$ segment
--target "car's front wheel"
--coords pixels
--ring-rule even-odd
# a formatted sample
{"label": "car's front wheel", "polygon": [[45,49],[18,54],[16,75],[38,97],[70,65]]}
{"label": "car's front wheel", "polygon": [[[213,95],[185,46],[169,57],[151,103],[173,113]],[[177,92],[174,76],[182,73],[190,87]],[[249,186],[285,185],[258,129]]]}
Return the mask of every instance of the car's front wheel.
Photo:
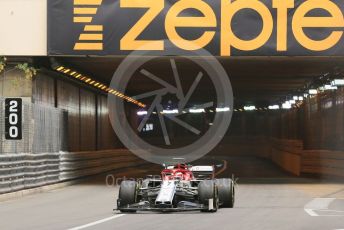
{"label": "car's front wheel", "polygon": [[118,195],[119,200],[118,205],[119,205],[118,209],[122,212],[136,212],[134,211],[124,210],[130,205],[136,203],[137,197],[137,189],[138,185],[136,181],[122,181],[120,186],[119,193],[119,197]]}
{"label": "car's front wheel", "polygon": [[207,212],[216,212],[218,209],[219,203],[218,194],[218,190],[215,181],[211,180],[203,180],[205,181],[201,181],[198,186],[198,191],[199,201],[205,208],[202,210],[200,211]]}

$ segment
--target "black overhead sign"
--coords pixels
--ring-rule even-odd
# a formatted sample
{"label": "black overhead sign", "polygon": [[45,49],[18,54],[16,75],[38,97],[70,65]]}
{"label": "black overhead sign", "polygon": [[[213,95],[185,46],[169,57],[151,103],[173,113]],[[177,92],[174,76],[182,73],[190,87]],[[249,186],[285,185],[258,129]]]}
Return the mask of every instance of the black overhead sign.
{"label": "black overhead sign", "polygon": [[190,55],[194,49],[206,48],[211,54],[218,56],[308,56],[331,55],[344,55],[344,42],[343,33],[344,21],[343,16],[344,0],[181,0],[48,0],[48,49],[49,55],[125,55],[134,50],[155,50],[159,53],[163,53],[166,48],[166,43],[170,42],[175,46],[183,50],[190,50]]}

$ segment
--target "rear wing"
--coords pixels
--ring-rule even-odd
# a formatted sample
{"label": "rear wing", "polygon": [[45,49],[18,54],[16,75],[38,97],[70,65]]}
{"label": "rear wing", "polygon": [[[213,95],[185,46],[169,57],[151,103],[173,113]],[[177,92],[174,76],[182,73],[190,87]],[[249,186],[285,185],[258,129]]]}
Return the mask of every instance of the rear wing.
{"label": "rear wing", "polygon": [[214,178],[215,169],[214,166],[193,166],[189,168],[189,169],[193,174],[195,178],[200,179],[209,179]]}

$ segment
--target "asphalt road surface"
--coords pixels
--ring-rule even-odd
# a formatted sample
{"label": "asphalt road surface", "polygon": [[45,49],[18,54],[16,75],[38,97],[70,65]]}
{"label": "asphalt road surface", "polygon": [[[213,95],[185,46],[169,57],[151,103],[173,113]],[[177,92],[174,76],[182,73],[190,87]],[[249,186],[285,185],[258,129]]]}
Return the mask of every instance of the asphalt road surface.
{"label": "asphalt road surface", "polygon": [[[115,206],[115,202],[118,192],[118,186],[106,185],[106,174],[91,178],[79,184],[64,188],[7,201],[0,203],[0,229],[33,229],[37,230],[42,229],[123,229],[127,230],[138,229],[164,230],[175,229],[217,229],[274,230],[293,229],[325,230],[344,229],[344,181],[333,181],[328,179],[296,178],[286,174],[270,163],[263,160],[248,157],[225,159],[236,164],[236,168],[230,166],[218,177],[229,177],[234,171],[239,178],[238,182],[235,209],[221,209],[216,213],[185,212],[181,213],[149,213],[123,214],[112,210]],[[141,177],[147,174],[157,173],[161,167],[154,165],[148,165],[136,169],[132,168],[117,172],[111,172],[107,183],[112,184],[113,178],[130,177]]]}

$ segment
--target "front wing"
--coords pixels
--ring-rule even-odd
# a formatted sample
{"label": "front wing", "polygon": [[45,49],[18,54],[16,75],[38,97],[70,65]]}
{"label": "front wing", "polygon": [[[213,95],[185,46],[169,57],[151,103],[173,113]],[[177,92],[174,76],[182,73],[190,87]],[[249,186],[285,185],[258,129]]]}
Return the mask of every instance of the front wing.
{"label": "front wing", "polygon": [[[137,203],[125,206],[125,207],[120,205],[120,201],[118,198],[117,203],[117,209],[114,210],[127,211],[149,211],[168,212],[189,211],[211,210],[212,210],[212,205],[205,205],[197,203],[195,203],[187,201],[182,201],[178,203],[177,207],[174,207],[166,205],[153,205],[147,201],[144,201]],[[210,203],[214,202],[210,198],[209,203]]]}

